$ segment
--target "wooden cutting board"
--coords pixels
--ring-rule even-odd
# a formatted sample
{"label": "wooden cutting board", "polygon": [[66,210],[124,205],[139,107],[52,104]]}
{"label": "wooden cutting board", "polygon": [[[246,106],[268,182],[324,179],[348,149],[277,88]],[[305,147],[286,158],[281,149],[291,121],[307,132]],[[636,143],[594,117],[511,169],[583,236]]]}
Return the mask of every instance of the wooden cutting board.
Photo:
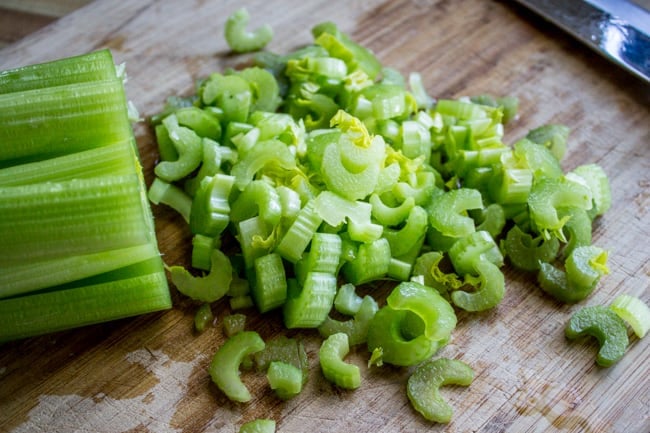
{"label": "wooden cutting board", "polygon": [[[127,62],[127,94],[145,117],[160,111],[166,96],[191,93],[195,80],[212,72],[246,64],[248,56],[231,56],[223,39],[223,24],[227,16],[244,3],[252,16],[251,27],[269,22],[276,34],[268,49],[283,53],[311,42],[310,27],[331,19],[358,41],[372,48],[382,62],[404,72],[419,71],[429,92],[437,98],[489,93],[520,98],[520,117],[506,128],[506,140],[511,143],[534,127],[550,122],[566,123],[572,130],[565,170],[590,161],[601,164],[610,176],[614,207],[594,225],[594,243],[608,250],[611,273],[604,277],[593,295],[576,306],[560,305],[542,294],[529,275],[506,268],[507,292],[502,303],[492,311],[479,314],[458,313],[459,323],[449,345],[436,355],[460,359],[474,367],[477,376],[470,387],[447,387],[441,392],[456,411],[449,425],[430,425],[411,409],[404,389],[409,370],[389,367],[367,369],[367,351],[357,348],[347,359],[361,367],[364,382],[356,392],[336,389],[322,378],[316,356],[320,340],[314,332],[290,332],[305,340],[312,369],[307,387],[298,397],[285,403],[273,396],[263,376],[246,372],[242,377],[254,396],[249,404],[233,404],[210,381],[206,369],[216,348],[225,341],[220,322],[229,311],[225,303],[216,306],[217,325],[198,336],[191,329],[196,306],[174,293],[175,307],[169,311],[0,345],[0,432],[236,432],[242,423],[257,417],[274,418],[281,433],[436,431],[459,432],[650,432],[650,340],[633,337],[627,355],[609,370],[595,366],[596,343],[588,340],[569,343],[562,331],[572,312],[585,305],[607,304],[618,294],[629,293],[650,303],[650,88],[511,2],[468,0],[423,0],[215,1],[96,1],[32,35],[0,51],[0,70],[109,47],[118,63]],[[188,264],[190,236],[183,222],[166,208],[154,207],[160,247],[168,264]],[[278,314],[259,315],[249,311],[248,327],[268,338],[285,332]],[[135,128],[148,183],[157,153],[150,130],[142,123]],[[381,303],[388,288],[375,291]]]}

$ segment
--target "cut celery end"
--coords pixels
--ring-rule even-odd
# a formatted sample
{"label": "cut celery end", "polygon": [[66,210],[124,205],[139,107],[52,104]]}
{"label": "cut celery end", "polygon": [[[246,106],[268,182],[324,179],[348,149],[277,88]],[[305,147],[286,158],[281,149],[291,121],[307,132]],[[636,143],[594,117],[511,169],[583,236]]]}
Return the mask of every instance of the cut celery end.
{"label": "cut celery end", "polygon": [[133,152],[128,146],[134,146],[133,139],[129,139],[102,147],[90,149],[50,159],[0,169],[0,187],[26,185],[44,182],[59,182],[74,179],[107,176],[121,176],[133,173],[135,160]]}
{"label": "cut celery end", "polygon": [[18,339],[138,315],[171,308],[171,300],[164,271],[131,278],[64,290],[29,295],[4,300],[0,300],[0,342]]}
{"label": "cut celery end", "polygon": [[0,72],[0,94],[24,91],[85,82],[102,81],[116,78],[117,74],[112,55],[109,49],[104,49],[85,54],[17,68]]}
{"label": "cut celery end", "polygon": [[73,256],[50,260],[24,263],[3,269],[0,273],[0,298],[6,298],[12,296],[24,294],[88,277],[113,270],[154,257],[159,257],[159,253],[154,243],[147,243],[141,245],[84,255]]}
{"label": "cut celery end", "polygon": [[[108,81],[75,84],[0,95],[0,141],[4,144],[0,149],[0,167],[12,166],[17,164],[45,159],[90,148],[103,146],[131,138],[132,132],[126,110],[126,100],[122,83],[118,78]],[[34,130],[47,131],[47,133],[33,134]]]}

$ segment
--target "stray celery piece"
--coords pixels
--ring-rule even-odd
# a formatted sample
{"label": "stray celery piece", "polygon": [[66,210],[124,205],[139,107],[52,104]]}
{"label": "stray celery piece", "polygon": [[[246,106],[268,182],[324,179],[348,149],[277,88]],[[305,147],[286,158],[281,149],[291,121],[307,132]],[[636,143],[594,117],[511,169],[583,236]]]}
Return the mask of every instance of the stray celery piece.
{"label": "stray celery piece", "polygon": [[336,333],[326,338],[323,342],[319,351],[319,361],[323,374],[327,380],[342,388],[349,389],[355,389],[359,387],[361,383],[361,376],[359,366],[342,361],[349,352],[348,337],[345,333]]}
{"label": "stray celery piece", "polygon": [[230,336],[225,342],[216,352],[213,357],[208,370],[212,380],[224,393],[230,400],[237,402],[245,402],[250,401],[252,397],[249,391],[239,376],[239,368],[245,357],[251,355],[264,349],[265,344],[261,337],[256,332],[250,331],[242,331]]}
{"label": "stray celery piece", "polygon": [[610,308],[626,322],[628,323],[638,338],[643,338],[650,329],[650,309],[648,305],[639,298],[631,295],[621,294],[614,299],[610,305]]}
{"label": "stray celery piece", "polygon": [[254,355],[254,363],[258,371],[267,371],[272,361],[279,361],[293,366],[297,368],[301,371],[303,384],[307,383],[309,372],[309,362],[303,342],[296,338],[290,338],[283,335],[268,340],[264,349]]}
{"label": "stray celery piece", "polygon": [[211,307],[209,303],[203,303],[197,310],[194,317],[194,326],[196,330],[200,333],[204,331],[209,324],[213,322],[214,316]]}
{"label": "stray celery piece", "polygon": [[256,419],[243,424],[239,429],[239,433],[275,433],[276,429],[276,422],[271,419]]}
{"label": "stray celery piece", "polygon": [[241,8],[228,17],[225,26],[225,38],[230,48],[236,52],[241,53],[260,50],[269,43],[273,36],[273,30],[269,25],[265,25],[252,32],[247,31],[246,28],[249,22],[250,16],[246,8]]}
{"label": "stray celery piece", "polygon": [[241,332],[245,330],[246,318],[245,314],[236,313],[225,316],[224,315],[223,322],[224,331],[227,337],[230,337],[237,333]]}
{"label": "stray celery piece", "polygon": [[474,371],[470,366],[461,361],[447,358],[441,358],[428,361],[418,366],[408,379],[407,390],[408,397],[414,409],[420,413],[427,420],[440,423],[450,423],[454,411],[441,395],[439,389],[442,386],[451,384],[456,385],[469,386],[474,378]]}
{"label": "stray celery piece", "polygon": [[303,383],[302,376],[302,371],[297,367],[291,364],[280,361],[272,361],[267,370],[267,378],[271,388],[275,391],[276,395],[281,399],[286,400],[293,398],[301,392]]}
{"label": "stray celery piece", "polygon": [[583,336],[593,336],[598,342],[600,346],[596,360],[597,365],[604,367],[609,367],[621,359],[626,352],[629,342],[626,326],[624,320],[608,307],[599,305],[584,307],[575,312],[571,317],[565,328],[565,334],[567,338],[573,340]]}

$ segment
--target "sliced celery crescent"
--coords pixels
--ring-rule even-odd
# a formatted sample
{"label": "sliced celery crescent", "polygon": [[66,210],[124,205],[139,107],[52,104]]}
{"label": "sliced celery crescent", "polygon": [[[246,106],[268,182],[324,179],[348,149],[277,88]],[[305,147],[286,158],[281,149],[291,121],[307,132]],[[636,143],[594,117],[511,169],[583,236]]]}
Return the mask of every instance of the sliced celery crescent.
{"label": "sliced celery crescent", "polygon": [[171,302],[166,276],[158,247],[134,135],[129,121],[124,87],[109,50],[101,51],[0,72],[0,342],[52,332],[170,308]]}

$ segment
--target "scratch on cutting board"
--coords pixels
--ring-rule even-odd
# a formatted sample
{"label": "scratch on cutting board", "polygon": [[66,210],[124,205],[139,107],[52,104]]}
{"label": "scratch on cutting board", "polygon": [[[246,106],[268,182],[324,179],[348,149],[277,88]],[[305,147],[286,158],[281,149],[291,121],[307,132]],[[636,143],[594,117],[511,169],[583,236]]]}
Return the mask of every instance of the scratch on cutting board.
{"label": "scratch on cutting board", "polygon": [[169,426],[174,412],[173,408],[183,397],[187,388],[190,375],[201,357],[197,357],[191,362],[172,361],[164,352],[141,349],[126,354],[126,361],[132,364],[138,364],[157,377],[158,383],[143,395],[132,398],[118,399],[99,393],[91,397],[84,397],[77,395],[41,395],[37,405],[29,412],[27,421],[14,429],[11,433],[20,433],[54,431],[73,431],[105,433],[114,433],[145,428],[152,433],[174,433],[182,431]]}

